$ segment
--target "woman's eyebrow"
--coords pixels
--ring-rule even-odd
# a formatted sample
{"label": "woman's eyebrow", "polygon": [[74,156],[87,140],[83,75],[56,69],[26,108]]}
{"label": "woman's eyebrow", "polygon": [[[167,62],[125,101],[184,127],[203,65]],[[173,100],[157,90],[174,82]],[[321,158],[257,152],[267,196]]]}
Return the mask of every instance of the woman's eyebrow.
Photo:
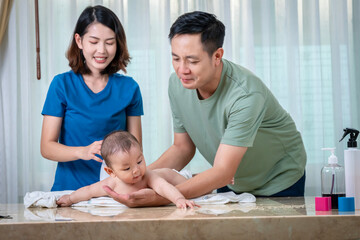
{"label": "woman's eyebrow", "polygon": [[[97,40],[100,40],[100,38],[95,36],[90,36],[88,37],[93,38]],[[113,37],[105,39],[105,41],[112,40],[116,39],[114,38],[116,37]]]}

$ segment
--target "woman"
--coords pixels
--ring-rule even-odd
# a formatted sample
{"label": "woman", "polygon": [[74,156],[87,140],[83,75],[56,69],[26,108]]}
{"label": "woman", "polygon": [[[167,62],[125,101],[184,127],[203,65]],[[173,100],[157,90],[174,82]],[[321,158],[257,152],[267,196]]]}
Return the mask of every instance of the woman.
{"label": "woman", "polygon": [[67,57],[72,70],[55,76],[49,88],[43,109],[43,123],[41,141],[41,153],[43,157],[58,162],[54,184],[51,191],[75,190],[98,181],[101,167],[100,149],[103,137],[114,130],[127,130],[141,142],[141,117],[143,113],[142,98],[138,84],[130,77],[121,75],[115,72],[121,70],[126,73],[126,67],[130,60],[127,48],[125,32],[117,16],[110,10],[102,6],[87,7],[81,14],[76,24],[71,43],[67,52]]}

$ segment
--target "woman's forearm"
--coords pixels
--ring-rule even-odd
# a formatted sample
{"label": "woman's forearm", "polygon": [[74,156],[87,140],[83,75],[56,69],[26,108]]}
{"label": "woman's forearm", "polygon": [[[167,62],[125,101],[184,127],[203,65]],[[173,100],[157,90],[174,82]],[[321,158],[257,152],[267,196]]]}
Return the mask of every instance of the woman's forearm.
{"label": "woman's forearm", "polygon": [[103,162],[99,157],[101,153],[100,149],[101,149],[102,140],[100,141],[96,141],[91,144],[87,146],[72,147],[66,146],[57,142],[51,141],[42,141],[41,146],[41,152],[42,156],[50,160],[61,162],[73,161],[79,159],[88,160],[92,159],[96,161]]}
{"label": "woman's forearm", "polygon": [[41,153],[44,158],[54,161],[61,162],[65,162],[72,161],[76,160],[80,158],[83,147],[72,147],[66,146],[57,142],[49,142],[47,143],[42,143],[41,146]]}

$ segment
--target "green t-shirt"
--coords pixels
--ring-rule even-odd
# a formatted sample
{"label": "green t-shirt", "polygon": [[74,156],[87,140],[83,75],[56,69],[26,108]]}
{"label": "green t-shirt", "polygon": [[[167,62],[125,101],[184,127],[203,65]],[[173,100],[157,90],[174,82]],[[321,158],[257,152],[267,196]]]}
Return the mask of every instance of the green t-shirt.
{"label": "green t-shirt", "polygon": [[299,180],[303,175],[306,162],[306,154],[300,133],[297,130],[294,122],[288,113],[284,110],[270,91],[262,81],[248,70],[227,60],[223,59],[223,68],[220,83],[213,95],[207,99],[199,100],[196,90],[187,89],[183,87],[180,81],[175,73],[171,75],[169,85],[169,96],[173,117],[174,131],[178,133],[187,132],[199,151],[212,166],[220,143],[235,146],[248,147],[235,175],[235,184],[227,186],[236,192],[248,192],[257,195],[272,195],[289,187]]}

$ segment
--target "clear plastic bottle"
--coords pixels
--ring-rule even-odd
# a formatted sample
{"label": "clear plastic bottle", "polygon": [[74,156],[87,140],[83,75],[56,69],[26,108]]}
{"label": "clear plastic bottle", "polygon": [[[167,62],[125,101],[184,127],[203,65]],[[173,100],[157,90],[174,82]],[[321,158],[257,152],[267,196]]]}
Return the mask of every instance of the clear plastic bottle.
{"label": "clear plastic bottle", "polygon": [[323,167],[321,171],[321,188],[323,197],[331,197],[332,209],[338,209],[338,197],[345,197],[345,171],[343,167],[338,164],[338,160],[334,153],[335,148],[324,148],[321,150],[331,150],[331,155],[328,159],[328,164]]}

